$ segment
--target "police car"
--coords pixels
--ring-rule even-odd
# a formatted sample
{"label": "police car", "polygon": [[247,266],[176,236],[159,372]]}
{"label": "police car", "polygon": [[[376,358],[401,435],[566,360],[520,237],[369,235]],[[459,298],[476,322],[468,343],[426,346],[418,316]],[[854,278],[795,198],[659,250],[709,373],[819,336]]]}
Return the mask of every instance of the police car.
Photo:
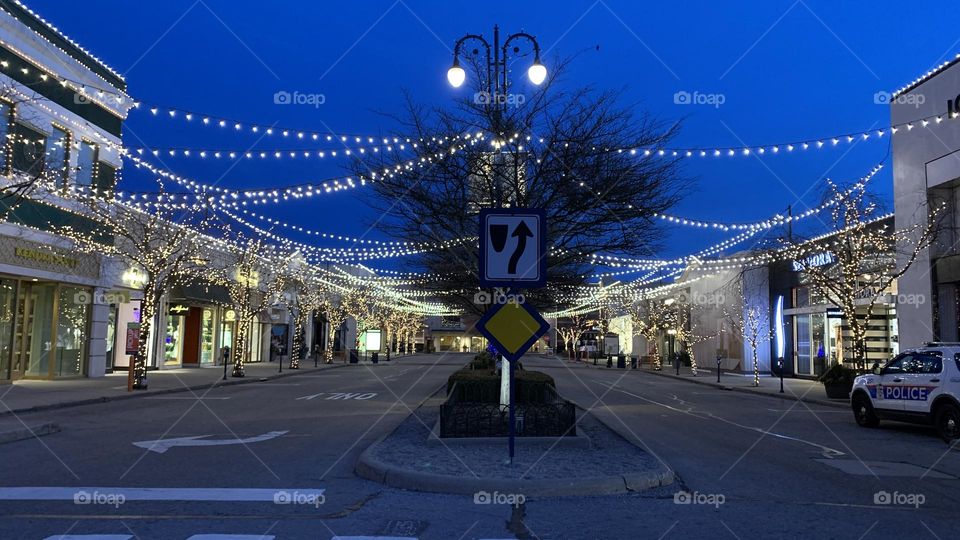
{"label": "police car", "polygon": [[929,343],[924,347],[905,351],[890,360],[882,367],[875,368],[873,373],[856,377],[851,393],[851,403],[857,423],[865,427],[876,427],[882,419],[933,425],[947,442],[960,437],[960,343]]}

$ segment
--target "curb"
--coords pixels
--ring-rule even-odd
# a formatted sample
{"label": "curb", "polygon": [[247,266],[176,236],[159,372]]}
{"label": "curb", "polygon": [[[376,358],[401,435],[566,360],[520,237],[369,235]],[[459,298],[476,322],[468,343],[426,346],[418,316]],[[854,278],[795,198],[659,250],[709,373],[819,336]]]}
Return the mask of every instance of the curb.
{"label": "curb", "polygon": [[289,372],[279,373],[265,377],[248,377],[232,379],[226,381],[219,379],[212,383],[207,383],[157,390],[135,391],[113,396],[103,396],[49,404],[38,405],[0,411],[0,417],[38,412],[125,400],[143,397],[186,392],[190,391],[205,390],[215,387],[229,386],[256,383],[308,373],[313,373],[347,367],[353,364],[335,364],[330,367],[321,369],[315,368],[311,370],[293,370]]}
{"label": "curb", "polygon": [[711,381],[703,380],[698,380],[661,372],[641,370],[635,370],[642,373],[700,385],[713,387],[721,390],[738,392],[757,396],[761,396],[790,401],[799,401],[814,404],[842,408],[846,409],[850,406],[845,402],[839,402],[822,399],[811,398],[789,394],[772,393],[756,391],[746,387],[739,387],[720,384]]}
{"label": "curb", "polygon": [[[396,428],[389,433],[384,434],[362,452],[355,466],[355,473],[360,477],[393,487],[416,491],[469,495],[475,495],[479,492],[502,492],[522,494],[526,497],[554,497],[622,494],[651,489],[672,484],[676,479],[674,471],[661,464],[655,470],[621,475],[575,479],[540,479],[536,480],[469,478],[413,471],[385,463],[373,457],[373,450],[394,432]],[[618,435],[623,436],[595,416],[593,418]]]}
{"label": "curb", "polygon": [[412,471],[391,465],[372,457],[372,449],[391,434],[381,437],[361,454],[354,471],[361,477],[389,486],[408,490],[467,495],[474,495],[481,491],[492,492],[502,492],[522,494],[526,497],[552,497],[623,494],[672,484],[676,478],[673,471],[661,465],[656,470],[622,475],[576,479],[545,479],[533,480],[470,478]]}
{"label": "curb", "polygon": [[0,444],[29,439],[59,432],[60,430],[59,426],[52,422],[47,422],[42,424],[31,426],[24,425],[23,427],[0,431]]}

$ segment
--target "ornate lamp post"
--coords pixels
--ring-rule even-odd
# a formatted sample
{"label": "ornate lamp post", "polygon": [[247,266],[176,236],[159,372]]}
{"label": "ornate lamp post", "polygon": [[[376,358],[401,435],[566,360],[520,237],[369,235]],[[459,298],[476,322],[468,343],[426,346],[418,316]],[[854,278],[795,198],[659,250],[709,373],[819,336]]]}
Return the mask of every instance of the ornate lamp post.
{"label": "ornate lamp post", "polygon": [[[493,46],[480,34],[468,34],[460,38],[455,44],[453,63],[447,73],[447,81],[455,88],[459,87],[466,81],[466,72],[460,65],[460,56],[463,45],[469,40],[479,41],[483,45],[486,56],[486,63],[487,77],[485,82],[488,104],[495,105],[497,110],[502,110],[506,105],[507,101],[506,96],[509,85],[507,74],[507,61],[510,44],[517,40],[526,40],[532,44],[535,57],[527,72],[529,80],[536,85],[542,84],[547,77],[547,68],[541,63],[540,54],[540,46],[534,36],[523,32],[511,34],[500,44],[499,26],[494,26]],[[513,46],[512,53],[519,53],[519,47]],[[478,50],[474,48],[473,53],[478,54]]]}

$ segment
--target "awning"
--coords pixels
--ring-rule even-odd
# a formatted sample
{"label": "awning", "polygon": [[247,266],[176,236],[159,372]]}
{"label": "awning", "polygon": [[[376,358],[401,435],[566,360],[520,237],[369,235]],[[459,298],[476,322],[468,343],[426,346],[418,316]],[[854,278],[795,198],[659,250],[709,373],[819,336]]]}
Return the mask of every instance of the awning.
{"label": "awning", "polygon": [[228,290],[223,285],[204,283],[191,284],[175,286],[171,293],[171,300],[190,301],[208,303],[214,303],[228,305],[232,303]]}

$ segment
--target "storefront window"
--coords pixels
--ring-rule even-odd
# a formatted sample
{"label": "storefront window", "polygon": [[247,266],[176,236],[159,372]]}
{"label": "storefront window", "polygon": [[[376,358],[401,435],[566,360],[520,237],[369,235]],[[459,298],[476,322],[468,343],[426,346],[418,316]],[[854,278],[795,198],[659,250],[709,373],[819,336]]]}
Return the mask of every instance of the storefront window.
{"label": "storefront window", "polygon": [[835,361],[839,362],[842,361],[844,344],[842,334],[842,320],[839,318],[828,318],[829,338],[829,357],[831,363]]}
{"label": "storefront window", "polygon": [[250,324],[249,334],[248,339],[247,362],[259,362],[263,360],[261,353],[262,337],[263,326],[259,321],[253,320]]}
{"label": "storefront window", "polygon": [[818,375],[824,371],[826,367],[825,362],[826,353],[825,338],[825,323],[826,315],[822,313],[811,315],[811,353],[813,356],[813,364],[811,374]]}
{"label": "storefront window", "polygon": [[166,330],[164,342],[164,363],[168,365],[174,364],[178,364],[182,362],[182,353],[183,345],[182,332],[184,325],[184,317],[181,315],[168,315],[166,318]]}
{"label": "storefront window", "polygon": [[59,310],[57,329],[55,359],[55,377],[83,375],[86,361],[87,323],[90,306],[89,302],[90,294],[83,289],[66,286],[61,286],[58,300]]}
{"label": "storefront window", "polygon": [[0,380],[7,380],[11,378],[10,367],[12,350],[13,330],[14,313],[16,296],[16,281],[11,279],[0,279]]}
{"label": "storefront window", "polygon": [[214,331],[215,327],[214,316],[214,310],[207,308],[202,309],[201,331],[200,364],[213,364],[215,353]]}
{"label": "storefront window", "polygon": [[810,315],[797,315],[795,318],[795,330],[796,334],[795,338],[796,350],[796,374],[808,375],[812,373],[811,343],[810,326]]}
{"label": "storefront window", "polygon": [[106,368],[108,372],[112,371],[115,364],[116,331],[119,307],[115,304],[110,304],[109,309],[106,337],[106,351],[105,356]]}

